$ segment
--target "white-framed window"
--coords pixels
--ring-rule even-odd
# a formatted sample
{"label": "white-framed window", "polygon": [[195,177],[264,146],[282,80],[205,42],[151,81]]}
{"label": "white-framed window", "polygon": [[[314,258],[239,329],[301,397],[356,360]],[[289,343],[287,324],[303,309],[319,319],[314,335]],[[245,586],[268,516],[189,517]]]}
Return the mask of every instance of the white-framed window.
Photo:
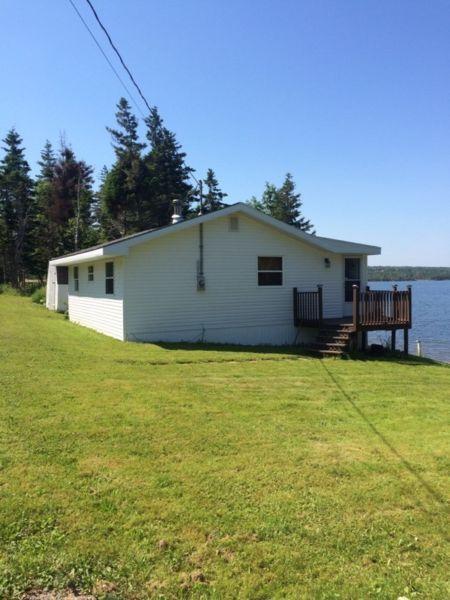
{"label": "white-framed window", "polygon": [[79,268],[78,266],[74,266],[73,270],[74,286],[74,291],[78,292],[79,290]]}
{"label": "white-framed window", "polygon": [[108,294],[114,294],[114,263],[112,262],[108,262],[106,263],[105,264],[105,293]]}
{"label": "white-framed window", "polygon": [[283,261],[282,257],[276,256],[258,256],[258,286],[283,286]]}
{"label": "white-framed window", "polygon": [[89,265],[88,268],[88,280],[89,282],[93,282],[94,280],[94,267],[93,265]]}

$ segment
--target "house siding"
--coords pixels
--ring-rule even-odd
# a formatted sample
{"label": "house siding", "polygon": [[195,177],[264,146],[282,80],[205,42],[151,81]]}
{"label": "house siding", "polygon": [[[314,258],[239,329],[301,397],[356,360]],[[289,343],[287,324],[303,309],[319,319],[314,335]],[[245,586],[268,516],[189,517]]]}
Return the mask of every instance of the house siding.
{"label": "house siding", "polygon": [[[293,324],[292,289],[315,290],[318,283],[323,285],[325,317],[340,317],[343,313],[344,290],[343,281],[343,257],[311,246],[241,214],[237,214],[239,221],[239,231],[230,231],[228,217],[219,218],[204,224],[204,271],[207,289],[198,292],[196,282],[197,262],[199,255],[199,226],[141,244],[130,249],[126,262],[125,283],[127,296],[125,305],[126,339],[156,341],[199,341],[248,344],[289,344],[309,341],[315,332],[308,329],[297,330]],[[283,256],[283,286],[259,287],[257,280],[257,256]],[[331,258],[331,268],[325,268],[324,257]]]}
{"label": "house siding", "polygon": [[[123,303],[124,293],[124,258],[119,258],[91,262],[70,266],[69,271],[69,284],[68,307],[70,320],[74,322],[91,328],[120,340],[124,339]],[[105,295],[105,262],[114,262],[114,295]],[[79,291],[74,290],[74,266],[78,266],[79,272]],[[88,281],[88,265],[94,265],[94,281]]]}

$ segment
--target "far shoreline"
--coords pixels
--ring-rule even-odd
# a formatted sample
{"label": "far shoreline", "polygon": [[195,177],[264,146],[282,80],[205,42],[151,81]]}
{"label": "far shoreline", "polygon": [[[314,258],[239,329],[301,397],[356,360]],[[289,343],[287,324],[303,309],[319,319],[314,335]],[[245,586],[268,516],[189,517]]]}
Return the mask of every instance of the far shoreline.
{"label": "far shoreline", "polygon": [[433,281],[450,281],[450,267],[431,267],[409,266],[368,266],[368,280],[373,281]]}

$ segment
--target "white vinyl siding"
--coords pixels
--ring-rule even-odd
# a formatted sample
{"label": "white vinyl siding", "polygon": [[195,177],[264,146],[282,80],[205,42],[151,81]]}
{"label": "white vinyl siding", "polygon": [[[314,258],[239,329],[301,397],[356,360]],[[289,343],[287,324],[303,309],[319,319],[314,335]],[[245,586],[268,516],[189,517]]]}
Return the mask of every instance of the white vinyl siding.
{"label": "white vinyl siding", "polygon": [[[196,267],[199,254],[199,231],[197,226],[138,245],[131,249],[126,260],[126,285],[127,295],[125,307],[126,337],[131,340],[177,341],[203,341],[251,344],[283,344],[306,339],[314,333],[303,329],[299,336],[293,324],[292,291],[295,286],[300,290],[315,290],[318,283],[323,285],[325,317],[341,317],[343,309],[343,260],[341,255],[317,249],[244,215],[239,214],[239,231],[230,232],[228,218],[219,218],[204,224],[204,269],[206,284],[205,291],[198,292],[196,282]],[[257,256],[283,257],[283,286],[258,286],[257,267]],[[329,269],[324,265],[326,256],[332,261]]]}
{"label": "white vinyl siding", "polygon": [[105,294],[105,263],[112,260],[95,262],[94,268],[95,276],[93,281],[88,281],[88,265],[84,263],[78,265],[79,275],[79,288],[76,293],[74,289],[73,273],[74,267],[69,267],[69,294],[68,303],[70,320],[121,340],[124,340],[123,313],[123,286],[124,280],[123,276],[124,262],[123,258],[115,258],[114,263],[114,294]]}

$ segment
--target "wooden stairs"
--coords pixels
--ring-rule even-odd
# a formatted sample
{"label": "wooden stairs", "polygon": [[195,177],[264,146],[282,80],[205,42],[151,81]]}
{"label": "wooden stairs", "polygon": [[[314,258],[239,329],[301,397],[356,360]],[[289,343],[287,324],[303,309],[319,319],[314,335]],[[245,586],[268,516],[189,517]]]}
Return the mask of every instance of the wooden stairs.
{"label": "wooden stairs", "polygon": [[354,332],[354,326],[350,323],[334,322],[325,322],[318,331],[316,341],[304,348],[312,353],[322,357],[331,356],[340,357],[345,354],[350,350],[350,346]]}

